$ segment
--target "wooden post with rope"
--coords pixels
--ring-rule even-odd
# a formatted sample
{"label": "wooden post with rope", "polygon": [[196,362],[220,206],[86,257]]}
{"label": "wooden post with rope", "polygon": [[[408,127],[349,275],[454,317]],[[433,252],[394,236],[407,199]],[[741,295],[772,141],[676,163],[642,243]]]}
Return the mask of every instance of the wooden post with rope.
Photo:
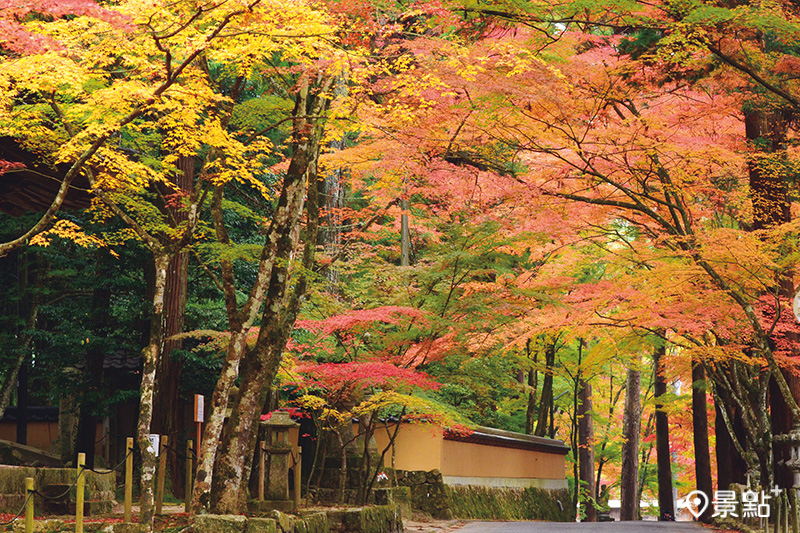
{"label": "wooden post with rope", "polygon": [[25,517],[25,533],[33,533],[34,517],[34,497],[33,493],[34,489],[34,478],[25,478],[26,490]]}
{"label": "wooden post with rope", "polygon": [[76,492],[76,500],[75,529],[76,533],[83,533],[84,505],[85,479],[85,472],[84,470],[86,458],[85,453],[82,452],[78,454],[76,473],[77,471]]}
{"label": "wooden post with rope", "polygon": [[132,521],[132,496],[133,474],[133,438],[129,437],[126,441],[126,461],[125,484],[124,511],[124,522],[129,523]]}
{"label": "wooden post with rope", "polygon": [[185,461],[186,461],[185,484],[185,500],[184,509],[187,514],[191,511],[191,497],[193,489],[193,461],[192,457],[193,453],[193,440],[187,440],[186,445],[186,456]]}
{"label": "wooden post with rope", "polygon": [[165,473],[167,466],[167,457],[168,435],[162,435],[160,439],[160,447],[158,468],[157,487],[155,507],[155,514],[159,515],[162,514],[163,508],[164,485],[165,481]]}

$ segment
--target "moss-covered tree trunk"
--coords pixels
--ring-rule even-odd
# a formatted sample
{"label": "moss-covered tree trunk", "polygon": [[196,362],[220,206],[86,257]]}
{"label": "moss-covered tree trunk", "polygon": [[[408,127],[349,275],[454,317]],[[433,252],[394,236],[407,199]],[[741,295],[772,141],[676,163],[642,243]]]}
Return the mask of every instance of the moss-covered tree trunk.
{"label": "moss-covered tree trunk", "polygon": [[169,254],[154,252],[155,289],[153,296],[149,343],[142,351],[143,368],[141,376],[139,417],[137,429],[137,441],[142,460],[142,466],[140,488],[140,525],[144,531],[154,531],[154,488],[153,484],[156,468],[155,450],[151,449],[149,437],[153,415],[153,401],[157,362],[162,351],[164,340],[164,313],[166,278],[169,259]]}
{"label": "moss-covered tree trunk", "polygon": [[[267,391],[277,373],[283,351],[299,310],[301,297],[305,292],[307,280],[306,274],[312,267],[318,232],[318,197],[321,184],[317,178],[316,162],[322,130],[321,121],[307,117],[320,117],[327,107],[328,99],[324,96],[310,98],[308,88],[304,87],[299,91],[293,113],[295,117],[293,131],[292,156],[267,239],[274,259],[258,336],[254,347],[246,352],[242,364],[239,392],[234,400],[231,416],[223,435],[222,451],[216,462],[212,481],[211,508],[214,513],[242,513],[246,507],[247,487],[257,435],[257,424]],[[308,212],[302,268],[292,291],[290,290],[292,275],[291,256],[297,243],[303,211],[304,196],[308,198]],[[320,89],[323,94],[331,87],[329,83]]]}

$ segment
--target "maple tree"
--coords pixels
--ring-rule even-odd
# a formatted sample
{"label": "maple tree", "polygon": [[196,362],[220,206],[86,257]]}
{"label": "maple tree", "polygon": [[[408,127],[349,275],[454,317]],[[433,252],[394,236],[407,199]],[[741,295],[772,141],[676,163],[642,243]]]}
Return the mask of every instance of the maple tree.
{"label": "maple tree", "polygon": [[[406,42],[396,49],[410,59],[396,75],[361,90],[386,96],[359,101],[365,118],[378,124],[353,156],[367,171],[393,181],[385,182],[409,191],[409,180],[416,180],[416,191],[433,205],[446,206],[456,212],[468,202],[483,203],[476,216],[506,216],[521,204],[528,208],[529,220],[550,232],[555,242],[571,231],[630,262],[624,277],[586,286],[585,298],[607,325],[672,331],[671,342],[686,343],[713,369],[722,364],[738,365],[735,355],[755,348],[764,364],[750,364],[742,382],[758,380],[762,388],[774,379],[792,411],[795,404],[779,367],[787,362],[774,349],[771,323],[754,311],[758,293],[766,287],[773,292],[787,264],[779,242],[794,232],[791,226],[754,236],[742,233],[750,218],[766,219],[757,184],[742,182],[743,130],[741,84],[723,68],[710,73],[709,51],[768,91],[791,102],[792,94],[760,76],[754,68],[721,53],[707,33],[710,26],[722,36],[731,24],[756,24],[753,19],[698,7],[690,29],[674,20],[687,14],[671,6],[645,7],[641,13],[615,13],[605,6],[570,13],[570,5],[549,9],[534,5],[497,3],[466,8],[485,17],[479,40],[442,41],[431,36]],[[762,418],[750,424],[749,446],[756,450],[765,483],[771,477],[771,443],[756,436],[769,433],[770,422]],[[622,33],[644,21],[660,23],[658,52],[636,52],[643,43]],[[738,399],[740,410],[766,413],[762,394]],[[676,273],[694,288],[690,298],[663,280],[675,280]],[[368,152],[380,154],[381,168],[363,163]],[[519,22],[532,27],[509,34],[503,28]],[[777,27],[777,16],[760,23],[761,29]],[[619,34],[603,34],[600,27],[620,28]],[[778,39],[791,38],[790,22]],[[765,174],[774,175],[779,166],[772,162]],[[644,293],[635,283],[648,283],[652,288]],[[720,387],[734,389],[713,373]],[[698,403],[698,418],[708,416]],[[563,208],[552,206],[559,199],[566,201]],[[786,133],[774,140],[785,145]],[[785,151],[777,159],[789,161]]]}
{"label": "maple tree", "polygon": [[[604,477],[617,476],[618,432],[639,437],[643,418],[657,427],[660,495],[669,493],[670,467],[683,479],[686,457],[670,463],[669,452],[689,450],[687,435],[668,423],[671,379],[691,382],[697,488],[711,492],[706,386],[715,402],[717,445],[736,449],[717,458],[738,457],[771,486],[776,454],[771,438],[797,420],[796,326],[788,304],[794,290],[797,81],[797,13],[794,4],[664,3],[425,2],[414,4],[237,2],[97,5],[77,1],[25,3],[0,11],[2,41],[0,130],[52,164],[70,164],[51,208],[19,238],[0,245],[0,256],[49,228],[71,182],[82,173],[92,184],[97,221],[123,220],[126,230],[98,238],[63,220],[32,242],[43,246],[64,236],[105,251],[135,237],[151,252],[157,277],[141,391],[140,446],[146,446],[152,389],[164,358],[167,264],[191,250],[224,302],[228,331],[211,335],[225,353],[200,456],[193,511],[237,512],[243,509],[257,418],[286,353],[299,355],[306,397],[335,433],[356,412],[377,416],[412,401],[376,390],[414,381],[424,369],[443,385],[418,394],[456,407],[473,420],[571,441],[576,499],[583,478],[589,502]],[[646,470],[650,441],[623,450],[622,474],[627,507],[638,509],[637,457]],[[637,373],[653,362],[655,397],[637,383]],[[224,414],[235,379],[241,382],[224,432]],[[144,488],[152,474],[152,457],[145,453]],[[0,162],[0,173],[20,170],[17,162]],[[143,490],[143,521],[148,523],[148,490]],[[626,373],[626,409],[618,408]]]}
{"label": "maple tree", "polygon": [[[159,5],[122,4],[115,10],[127,24],[114,24],[91,15],[25,27],[60,43],[56,52],[30,53],[4,62],[5,99],[4,132],[26,141],[53,159],[75,160],[69,174],[85,173],[98,200],[98,216],[116,216],[124,221],[133,237],[141,239],[153,255],[155,277],[149,345],[144,349],[138,439],[144,460],[142,480],[142,523],[152,528],[152,479],[155,461],[146,444],[152,417],[153,386],[164,340],[164,302],[168,261],[191,242],[205,202],[215,186],[219,192],[226,182],[236,179],[268,199],[271,193],[260,177],[263,165],[258,156],[269,150],[272,142],[257,131],[241,131],[239,139],[227,131],[238,98],[252,76],[265,70],[278,47],[286,61],[307,65],[319,57],[318,42],[304,36],[329,33],[324,15],[299,4],[288,10],[257,2],[198,6],[188,2]],[[255,293],[266,294],[272,265],[286,257],[293,247],[292,235],[300,217],[306,169],[311,158],[303,136],[307,135],[307,112],[316,118],[321,111],[303,106],[308,94],[301,77],[293,128],[295,149],[273,224],[275,238],[267,240]],[[14,104],[14,94],[29,91],[37,104],[32,108]],[[194,182],[188,191],[179,187],[173,177],[185,171]],[[184,171],[179,164],[188,157],[199,160],[198,168]],[[123,140],[114,147],[105,142],[113,135]],[[290,200],[282,219],[280,205],[289,196]],[[47,73],[57,71],[61,81],[52,80]],[[224,83],[229,71],[233,73],[231,87]],[[293,38],[294,48],[284,44]],[[155,202],[149,197],[156,190]]]}
{"label": "maple tree", "polygon": [[[415,391],[436,390],[440,385],[424,373],[400,364],[405,358],[391,355],[403,341],[392,337],[391,330],[402,329],[410,321],[425,321],[425,315],[417,309],[392,306],[354,311],[318,320],[302,320],[297,322],[298,334],[306,333],[304,341],[290,343],[297,359],[292,368],[287,370],[281,381],[293,390],[294,403],[310,412],[317,429],[314,460],[308,486],[318,465],[324,465],[327,454],[338,453],[341,457],[337,501],[348,502],[345,491],[349,477],[357,480],[352,502],[363,504],[367,502],[388,452],[392,448],[403,423],[416,420],[427,423],[453,424],[455,419],[434,402],[419,396]],[[381,428],[387,432],[389,443],[381,450],[375,449],[374,434]],[[356,459],[357,472],[350,472],[348,463]],[[388,419],[391,414],[395,417],[393,429]],[[354,430],[354,419],[358,419],[358,429]]]}

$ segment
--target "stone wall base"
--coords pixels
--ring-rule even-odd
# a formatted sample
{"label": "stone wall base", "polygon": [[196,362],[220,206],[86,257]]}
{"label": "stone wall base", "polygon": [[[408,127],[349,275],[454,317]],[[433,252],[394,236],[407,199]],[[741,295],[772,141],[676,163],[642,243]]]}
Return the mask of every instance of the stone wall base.
{"label": "stone wall base", "polygon": [[575,511],[571,507],[571,498],[568,490],[551,490],[536,488],[521,489],[472,486],[445,486],[445,492],[453,515],[458,518],[514,520],[537,520],[559,522],[571,522],[575,520]]}
{"label": "stone wall base", "polygon": [[576,513],[570,509],[571,503],[569,492],[565,487],[555,489],[536,487],[490,487],[479,485],[450,485],[438,470],[426,471],[405,471],[397,470],[396,474],[397,482],[400,486],[409,490],[412,508],[425,512],[438,519],[464,518],[475,519],[574,521]]}
{"label": "stone wall base", "polygon": [[403,531],[402,519],[397,509],[390,505],[335,509],[309,509],[301,511],[298,517],[273,510],[266,516],[248,518],[240,515],[196,515],[192,528],[194,533],[399,533]]}

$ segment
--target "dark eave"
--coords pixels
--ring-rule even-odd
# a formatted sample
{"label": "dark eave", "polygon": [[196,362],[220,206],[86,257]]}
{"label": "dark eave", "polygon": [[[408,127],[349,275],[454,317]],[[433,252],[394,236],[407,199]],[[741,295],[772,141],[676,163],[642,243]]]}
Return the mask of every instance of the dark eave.
{"label": "dark eave", "polygon": [[513,432],[479,426],[471,430],[446,430],[444,436],[445,440],[468,442],[492,446],[536,451],[566,455],[570,449],[562,441]]}
{"label": "dark eave", "polygon": [[[50,207],[58,192],[64,177],[70,166],[62,164],[52,166],[45,163],[41,157],[23,147],[11,137],[0,137],[0,160],[23,164],[25,168],[6,172],[0,176],[0,211],[13,216],[20,216],[29,212],[44,212]],[[89,207],[91,197],[88,191],[89,185],[86,176],[79,175],[74,179],[62,205],[62,209],[83,209]]]}
{"label": "dark eave", "polygon": [[[59,417],[59,406],[29,406],[25,408],[25,419],[29,422],[57,422]],[[19,407],[15,406],[8,406],[5,411],[1,421],[8,422],[18,421],[21,415]]]}

